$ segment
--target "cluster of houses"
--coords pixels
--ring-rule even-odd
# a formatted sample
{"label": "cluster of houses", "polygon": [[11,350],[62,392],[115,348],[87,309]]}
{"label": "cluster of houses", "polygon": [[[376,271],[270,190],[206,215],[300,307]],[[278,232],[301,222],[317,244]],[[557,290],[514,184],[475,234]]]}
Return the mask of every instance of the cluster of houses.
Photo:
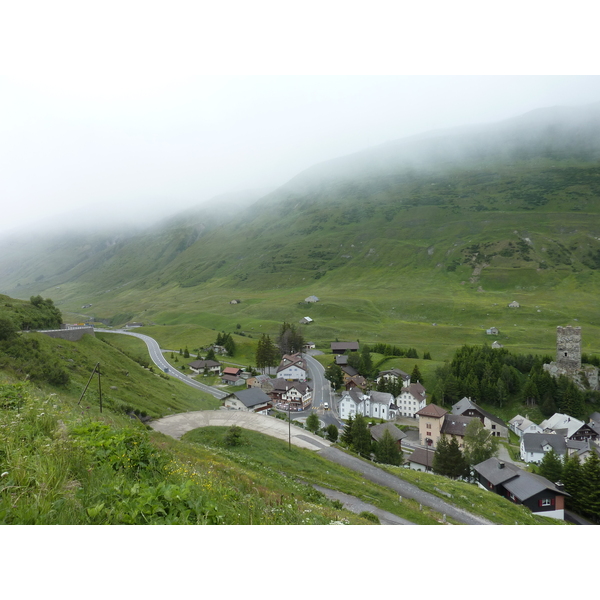
{"label": "cluster of houses", "polygon": [[388,421],[393,421],[400,417],[410,417],[414,418],[419,410],[426,406],[426,391],[421,383],[410,383],[410,376],[398,369],[380,372],[377,383],[384,379],[403,383],[401,393],[394,397],[391,393],[372,390],[364,391],[360,386],[352,385],[352,378],[349,378],[346,384],[346,389],[343,393],[338,405],[339,418],[346,420],[359,414],[368,418],[376,418]]}
{"label": "cluster of houses", "polygon": [[[527,463],[540,463],[546,453],[553,450],[560,456],[577,454],[583,462],[592,451],[600,456],[600,449],[597,443],[600,438],[600,413],[593,413],[588,424],[558,412],[538,425],[519,414],[506,424],[502,420],[486,411],[468,398],[464,398],[453,406],[450,412],[434,404],[428,404],[416,413],[419,425],[419,440],[421,447],[415,449],[408,459],[408,466],[414,470],[432,471],[434,450],[442,437],[458,439],[459,447],[464,448],[464,437],[467,426],[472,419],[478,419],[493,436],[507,438],[509,429],[520,437],[520,458]],[[527,471],[511,463],[493,457],[473,467],[477,482],[480,487],[494,492],[518,504],[523,504],[534,513],[553,518],[564,519],[564,502],[567,495],[561,482],[552,482],[541,476]]]}
{"label": "cluster of houses", "polygon": [[258,375],[254,376],[238,367],[223,367],[220,362],[213,360],[198,360],[188,363],[189,368],[196,374],[208,374],[219,377],[222,384],[232,386],[246,385],[246,389],[230,393],[224,400],[225,408],[255,412],[265,414],[274,406],[286,410],[299,411],[307,409],[312,404],[312,389],[307,382],[308,376],[308,369],[305,359],[299,354],[283,355],[276,372],[276,378],[272,378],[268,375]]}
{"label": "cluster of houses", "polygon": [[543,459],[545,454],[553,450],[560,458],[576,454],[582,462],[593,452],[600,454],[598,443],[600,439],[600,413],[593,413],[587,424],[566,414],[556,413],[538,425],[519,414],[509,421],[509,427],[520,439],[520,458],[527,463],[540,463]]}

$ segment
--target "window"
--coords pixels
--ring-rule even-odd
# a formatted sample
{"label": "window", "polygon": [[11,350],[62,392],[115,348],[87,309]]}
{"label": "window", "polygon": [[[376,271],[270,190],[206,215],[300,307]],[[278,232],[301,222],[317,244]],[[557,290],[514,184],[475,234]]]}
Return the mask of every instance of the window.
{"label": "window", "polygon": [[551,499],[547,498],[541,500],[541,505],[542,507],[551,506],[552,504]]}
{"label": "window", "polygon": [[427,429],[431,429],[431,424],[429,423],[427,423],[426,427]]}

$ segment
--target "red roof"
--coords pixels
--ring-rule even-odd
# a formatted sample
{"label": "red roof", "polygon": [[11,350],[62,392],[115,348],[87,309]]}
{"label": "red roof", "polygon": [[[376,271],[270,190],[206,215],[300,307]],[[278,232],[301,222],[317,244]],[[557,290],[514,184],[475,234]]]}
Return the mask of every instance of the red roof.
{"label": "red roof", "polygon": [[223,370],[223,374],[237,375],[238,374],[242,371],[241,370],[240,368],[232,367],[227,367]]}
{"label": "red roof", "polygon": [[421,409],[416,414],[420,416],[437,418],[441,418],[443,416],[448,413],[448,411],[434,404],[430,404]]}

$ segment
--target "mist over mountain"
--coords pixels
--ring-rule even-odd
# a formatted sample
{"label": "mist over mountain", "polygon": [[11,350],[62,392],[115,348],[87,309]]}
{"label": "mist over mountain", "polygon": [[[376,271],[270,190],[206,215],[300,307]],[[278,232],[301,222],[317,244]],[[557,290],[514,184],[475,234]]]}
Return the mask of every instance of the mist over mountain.
{"label": "mist over mountain", "polygon": [[380,291],[400,297],[408,284],[434,298],[441,293],[535,293],[552,294],[561,286],[585,295],[600,288],[600,163],[600,103],[580,108],[558,107],[537,110],[503,122],[437,131],[387,143],[316,165],[304,171],[279,188],[228,194],[144,228],[63,235],[58,227],[50,236],[4,243],[0,257],[0,292],[21,298],[40,293],[54,298],[64,311],[93,301],[104,317],[115,313],[151,316],[159,303],[174,303],[184,311],[184,299],[209,289],[235,297],[244,293],[266,296],[273,290],[292,289],[329,289],[376,298]]}

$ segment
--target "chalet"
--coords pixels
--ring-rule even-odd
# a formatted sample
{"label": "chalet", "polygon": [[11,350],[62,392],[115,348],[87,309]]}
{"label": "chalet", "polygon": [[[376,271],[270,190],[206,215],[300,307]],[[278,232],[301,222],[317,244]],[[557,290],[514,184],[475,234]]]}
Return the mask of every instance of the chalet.
{"label": "chalet", "polygon": [[352,377],[351,377],[345,382],[344,386],[346,390],[351,390],[349,389],[357,388],[363,391],[365,391],[367,387],[367,382],[365,378],[358,374]]}
{"label": "chalet", "polygon": [[497,437],[508,438],[508,428],[502,419],[493,415],[479,406],[469,398],[463,397],[459,402],[453,405],[452,410],[452,415],[460,415],[479,418],[485,428],[491,432],[493,436]]}
{"label": "chalet", "polygon": [[198,374],[206,372],[205,370],[212,374],[221,375],[221,365],[219,362],[211,360],[197,360],[188,364],[189,368],[193,371]]}
{"label": "chalet", "polygon": [[495,327],[492,327],[488,329],[487,328],[486,333],[488,335],[497,335],[499,334],[499,330]]}
{"label": "chalet", "polygon": [[343,354],[341,355],[336,355],[335,358],[335,364],[339,365],[340,366],[348,365],[348,356]]}
{"label": "chalet", "polygon": [[441,429],[444,421],[444,417],[448,414],[448,411],[434,404],[429,404],[415,413],[418,419],[419,425],[419,443],[423,446],[435,448],[441,434]]}
{"label": "chalet", "polygon": [[316,347],[315,343],[313,342],[306,342],[304,345],[304,347],[306,350],[315,349]]}
{"label": "chalet", "polygon": [[264,374],[260,374],[246,379],[246,384],[248,388],[260,388],[268,394],[273,388],[273,379],[268,375]]}
{"label": "chalet", "polygon": [[369,429],[372,439],[377,442],[381,441],[385,431],[388,431],[396,443],[399,450],[402,451],[402,441],[406,436],[406,434],[392,423],[388,422],[371,426]]}
{"label": "chalet", "polygon": [[503,348],[503,345],[498,342],[499,341],[494,341],[491,346],[492,349],[498,349]]}
{"label": "chalet", "polygon": [[343,354],[348,351],[355,352],[359,350],[359,342],[331,342],[331,349],[332,353],[337,354]]}
{"label": "chalet", "polygon": [[387,381],[396,382],[402,382],[403,386],[408,386],[410,382],[410,375],[399,369],[389,369],[391,370],[383,371],[379,372],[376,382],[379,383],[383,380]]}
{"label": "chalet", "polygon": [[408,458],[407,461],[409,468],[413,470],[428,472],[432,472],[432,467],[434,454],[434,450],[423,448],[416,448]]}
{"label": "chalet", "polygon": [[446,414],[443,420],[440,431],[440,437],[445,437],[449,440],[452,438],[456,438],[459,448],[464,449],[464,438],[467,426],[471,421],[478,417],[471,417],[462,415]]}
{"label": "chalet", "polygon": [[300,354],[294,354],[292,355],[284,355],[276,372],[278,378],[299,381],[305,382],[308,377],[308,371],[306,363]]}
{"label": "chalet", "polygon": [[519,308],[520,306],[520,304],[516,301],[512,301],[508,306],[508,307],[515,308]]}
{"label": "chalet", "polygon": [[272,402],[268,395],[260,389],[256,388],[251,388],[231,393],[223,399],[224,405],[227,409],[234,410],[239,410],[247,412],[251,412],[268,415],[268,410],[272,408]]}
{"label": "chalet", "polygon": [[407,417],[416,418],[416,413],[426,406],[426,392],[424,387],[419,383],[410,383],[403,388],[401,392],[396,398],[396,404],[398,407],[399,415]]}
{"label": "chalet", "polygon": [[304,301],[307,303],[315,303],[319,301],[319,298],[313,295],[312,295],[304,299]]}
{"label": "chalet", "polygon": [[245,380],[242,376],[242,369],[235,367],[226,367],[223,371],[221,377],[221,381],[223,384],[235,386],[244,384]]}
{"label": "chalet", "polygon": [[534,433],[539,433],[544,432],[542,428],[527,418],[520,415],[517,415],[508,422],[508,428],[521,438],[525,432]]}
{"label": "chalet", "polygon": [[358,371],[353,367],[347,364],[345,365],[340,365],[343,375],[343,384],[346,385],[349,380],[354,377],[358,375]]}
{"label": "chalet", "polygon": [[553,450],[561,457],[566,454],[566,439],[562,436],[555,433],[549,433],[524,433],[520,441],[520,456],[523,461],[527,463],[541,463],[545,454]]}
{"label": "chalet", "polygon": [[600,437],[596,427],[591,423],[587,424],[566,414],[556,413],[551,417],[543,422],[539,426],[546,432],[554,432],[568,439],[582,441],[586,440],[597,441]]}
{"label": "chalet", "polygon": [[308,384],[304,382],[294,381],[290,381],[283,379],[273,379],[272,382],[273,387],[271,392],[268,394],[273,401],[283,405],[284,410],[305,410],[312,404],[312,390]]}
{"label": "chalet", "polygon": [[309,317],[304,317],[298,322],[301,324],[308,324],[313,322],[313,319]]}
{"label": "chalet", "polygon": [[505,463],[497,458],[493,457],[473,467],[479,487],[493,492],[506,498],[515,503],[524,505],[534,513],[542,516],[564,520],[564,501],[567,494],[563,487],[551,482],[542,476],[525,471],[510,463]]}

